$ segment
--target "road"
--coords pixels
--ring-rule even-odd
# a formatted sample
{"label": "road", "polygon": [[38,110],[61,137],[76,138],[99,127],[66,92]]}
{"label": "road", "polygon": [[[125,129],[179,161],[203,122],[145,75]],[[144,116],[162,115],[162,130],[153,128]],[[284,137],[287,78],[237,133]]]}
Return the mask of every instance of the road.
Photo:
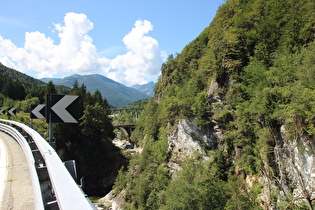
{"label": "road", "polygon": [[16,141],[5,133],[0,132],[0,193],[0,209],[5,210],[13,209],[16,210],[22,210],[34,209],[34,200],[31,179],[29,170],[26,158],[22,149]]}

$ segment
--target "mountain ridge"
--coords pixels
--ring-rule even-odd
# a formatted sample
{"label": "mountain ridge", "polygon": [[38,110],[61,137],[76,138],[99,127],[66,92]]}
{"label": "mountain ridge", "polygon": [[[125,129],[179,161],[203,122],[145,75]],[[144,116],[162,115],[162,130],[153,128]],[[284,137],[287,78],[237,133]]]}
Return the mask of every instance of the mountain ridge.
{"label": "mountain ridge", "polygon": [[79,85],[84,84],[89,92],[93,93],[97,90],[101,91],[102,96],[106,98],[110,104],[116,107],[123,107],[135,101],[140,99],[149,98],[149,96],[132,87],[128,87],[122,84],[99,74],[83,75],[76,74],[61,78],[42,78],[41,81],[46,82],[51,81],[57,85],[63,85],[71,88],[75,81],[78,81]]}
{"label": "mountain ridge", "polygon": [[44,89],[49,81],[52,81],[58,91],[63,94],[67,94],[72,87],[75,81],[78,81],[79,85],[84,84],[89,92],[93,93],[97,90],[101,91],[102,96],[107,98],[109,104],[115,107],[123,107],[136,101],[142,99],[151,97],[134,88],[126,86],[122,84],[112,80],[104,76],[98,74],[86,75],[82,75],[76,74],[62,78],[49,78],[37,79],[30,76],[17,70],[8,67],[1,63],[0,64],[0,74],[3,78],[7,77],[20,82],[29,89],[28,94],[39,97],[42,102],[44,101],[45,97]]}

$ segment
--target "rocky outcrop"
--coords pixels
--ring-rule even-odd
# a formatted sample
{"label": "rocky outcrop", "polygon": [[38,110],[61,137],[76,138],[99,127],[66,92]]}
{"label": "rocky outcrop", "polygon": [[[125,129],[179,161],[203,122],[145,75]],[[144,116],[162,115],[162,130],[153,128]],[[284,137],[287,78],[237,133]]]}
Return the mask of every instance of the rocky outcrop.
{"label": "rocky outcrop", "polygon": [[275,154],[278,158],[279,172],[280,181],[279,182],[280,186],[283,186],[286,182],[282,181],[287,179],[289,184],[287,187],[282,187],[287,195],[286,189],[291,190],[294,196],[292,202],[297,201],[301,199],[305,201],[308,206],[312,206],[310,205],[311,200],[315,200],[315,155],[314,151],[315,147],[315,138],[310,138],[309,136],[298,134],[295,139],[289,139],[286,134],[285,128],[283,125],[281,128],[282,137],[284,140],[284,145],[276,145],[275,150]]}
{"label": "rocky outcrop", "polygon": [[[266,209],[275,209],[281,206],[285,208],[293,204],[296,206],[308,206],[311,210],[313,207],[312,200],[315,200],[315,155],[314,151],[315,145],[315,139],[302,134],[296,134],[295,138],[290,137],[288,136],[284,125],[282,125],[280,130],[279,137],[276,141],[276,144],[274,148],[274,160],[275,164],[270,171],[267,167],[263,167],[262,167],[260,180],[260,184],[264,186],[260,198],[264,203],[263,207]],[[275,195],[278,200],[272,200]],[[267,166],[269,164],[264,162],[264,165]]]}
{"label": "rocky outcrop", "polygon": [[97,201],[96,205],[98,208],[99,209],[106,209],[117,210],[121,209],[121,206],[125,203],[124,198],[123,198],[127,191],[123,190],[117,195],[116,196],[113,189],[111,192],[106,195],[106,196],[102,198]]}
{"label": "rocky outcrop", "polygon": [[217,148],[217,138],[214,132],[214,130],[208,127],[206,128],[197,128],[193,119],[184,119],[179,121],[177,128],[168,136],[168,151],[171,155],[171,158],[169,159],[168,166],[170,169],[171,174],[172,174],[181,169],[181,164],[188,158],[193,156],[197,152],[201,154],[207,159],[207,155],[206,150],[213,149]]}

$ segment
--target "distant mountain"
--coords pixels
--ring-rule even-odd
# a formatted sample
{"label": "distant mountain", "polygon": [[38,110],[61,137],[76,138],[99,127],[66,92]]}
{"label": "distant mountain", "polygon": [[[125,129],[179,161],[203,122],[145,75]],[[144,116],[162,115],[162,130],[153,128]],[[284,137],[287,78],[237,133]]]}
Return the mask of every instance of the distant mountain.
{"label": "distant mountain", "polygon": [[151,97],[135,89],[114,81],[104,76],[98,74],[88,75],[80,75],[76,74],[63,78],[46,78],[40,79],[45,82],[52,81],[56,85],[62,85],[72,87],[75,81],[78,81],[79,85],[84,84],[89,92],[93,93],[97,90],[101,91],[102,96],[107,98],[109,104],[116,107],[123,107],[135,101],[141,99],[148,98]]}
{"label": "distant mountain", "polygon": [[155,83],[151,81],[151,82],[148,83],[143,85],[135,85],[131,87],[134,88],[138,90],[143,93],[144,93],[149,96],[152,97],[154,96],[154,91]]}

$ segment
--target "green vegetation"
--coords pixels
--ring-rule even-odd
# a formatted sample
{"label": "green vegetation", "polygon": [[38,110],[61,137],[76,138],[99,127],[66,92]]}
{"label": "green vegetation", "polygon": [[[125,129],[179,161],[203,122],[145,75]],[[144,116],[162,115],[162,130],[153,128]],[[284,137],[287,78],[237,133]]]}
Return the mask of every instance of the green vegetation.
{"label": "green vegetation", "polygon": [[[113,114],[116,114],[114,118],[113,116],[113,122],[111,122],[115,125],[122,124],[135,124],[137,120],[137,118],[140,114],[143,111],[141,110],[123,110],[118,112],[118,114],[114,112]],[[147,98],[143,99],[141,99],[134,102],[124,107],[124,108],[129,109],[138,108],[143,109],[146,104],[148,103],[149,99]]]}
{"label": "green vegetation", "polygon": [[121,154],[118,148],[113,145],[112,140],[114,137],[113,127],[111,123],[109,106],[106,99],[102,99],[101,93],[97,90],[94,95],[86,91],[86,87],[83,85],[79,86],[77,82],[76,82],[68,94],[74,95],[78,95],[80,98],[79,112],[81,117],[78,124],[70,124],[58,123],[54,124],[54,136],[56,140],[56,149],[63,160],[76,160],[80,177],[84,177],[85,181],[85,186],[84,190],[91,195],[102,195],[110,189],[112,184],[109,180],[114,178],[117,174],[119,169],[124,163],[125,159]]}
{"label": "green vegetation", "polygon": [[[47,84],[15,70],[7,67],[0,63],[0,108],[10,108],[14,107],[18,109],[17,110],[25,112],[29,112],[30,104],[36,104],[45,102],[46,92],[47,94],[46,86]],[[54,86],[59,93],[66,94],[71,89],[64,86]]]}
{"label": "green vegetation", "polygon": [[[112,185],[112,181],[106,181],[115,178],[120,168],[125,162],[125,158],[121,154],[118,148],[113,145],[112,140],[114,138],[113,127],[109,116],[110,112],[107,100],[102,98],[100,91],[96,91],[92,94],[86,91],[86,87],[83,85],[79,86],[77,82],[75,82],[72,89],[69,89],[68,94],[79,95],[79,116],[81,116],[78,124],[53,123],[53,135],[56,142],[56,149],[62,160],[75,160],[77,165],[78,173],[79,178],[84,177],[85,183],[84,190],[91,195],[102,195],[110,189]],[[59,88],[49,81],[45,87],[35,87],[28,90],[28,84],[5,77],[0,77],[0,98],[1,108],[10,108],[15,107],[22,112],[10,118],[30,126],[30,104],[36,104],[45,103],[44,99],[40,99],[37,97],[28,98],[27,93],[31,90],[37,89],[41,91],[33,94],[44,95],[53,93],[60,94]],[[45,120],[34,119],[32,125],[35,130],[48,138],[48,126]],[[20,93],[6,91],[13,88],[21,88]],[[8,72],[12,69],[4,67]],[[0,118],[8,118],[6,114]],[[24,95],[20,97],[19,96],[22,92]],[[16,71],[12,70],[14,75]]]}
{"label": "green vegetation", "polygon": [[124,108],[144,108],[144,106],[148,103],[149,99],[150,98],[143,98],[145,99],[141,99],[134,102],[125,106]]}
{"label": "green vegetation", "polygon": [[[241,175],[257,177],[264,171],[268,171],[271,180],[280,175],[274,157],[273,148],[279,139],[280,127],[284,124],[289,140],[304,135],[313,138],[315,133],[315,74],[314,63],[315,44],[314,40],[315,28],[315,2],[311,0],[278,0],[228,0],[219,10],[213,22],[194,40],[186,46],[180,54],[170,56],[162,66],[162,74],[155,88],[155,97],[149,101],[136,124],[136,129],[130,138],[139,145],[144,147],[142,154],[133,156],[127,169],[121,171],[115,185],[118,192],[123,189],[127,189],[125,209],[257,209],[261,201],[258,196],[262,186],[246,189],[245,182]],[[183,169],[175,178],[170,175],[167,165],[170,155],[167,149],[167,136],[176,126],[179,120],[194,118],[197,126],[211,128],[215,120],[224,135],[219,141],[219,150],[207,151],[210,161],[201,161],[198,155],[194,158],[185,160],[182,165]],[[287,197],[283,206],[292,209],[302,208],[294,203]],[[235,146],[242,151],[242,155],[235,160]]]}

